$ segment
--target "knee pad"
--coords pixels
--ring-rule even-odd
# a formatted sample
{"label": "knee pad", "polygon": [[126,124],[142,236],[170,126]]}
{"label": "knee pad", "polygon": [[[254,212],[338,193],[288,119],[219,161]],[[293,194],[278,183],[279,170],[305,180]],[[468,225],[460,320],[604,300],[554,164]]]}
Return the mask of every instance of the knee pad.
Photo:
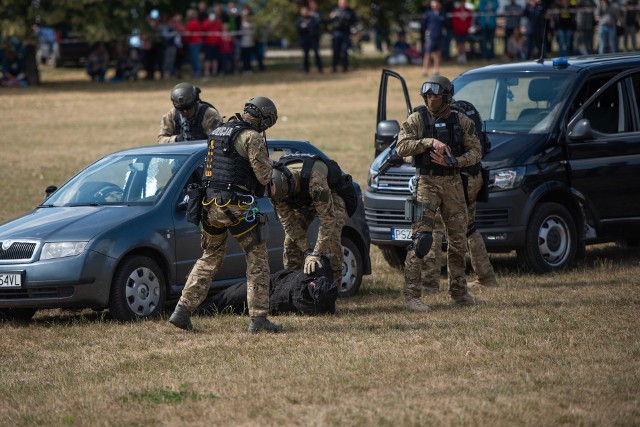
{"label": "knee pad", "polygon": [[414,245],[415,255],[421,259],[425,257],[428,253],[432,245],[433,241],[432,233],[428,232],[418,232],[414,241]]}

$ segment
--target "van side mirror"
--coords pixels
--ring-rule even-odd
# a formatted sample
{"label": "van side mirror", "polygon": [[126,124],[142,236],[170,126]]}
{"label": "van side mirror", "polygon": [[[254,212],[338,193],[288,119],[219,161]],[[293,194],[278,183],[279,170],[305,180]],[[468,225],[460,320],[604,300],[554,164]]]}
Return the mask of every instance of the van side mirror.
{"label": "van side mirror", "polygon": [[575,123],[571,128],[568,133],[568,138],[573,141],[581,141],[589,139],[593,139],[593,133],[591,125],[588,119],[584,118]]}
{"label": "van side mirror", "polygon": [[386,120],[378,123],[376,130],[375,141],[375,146],[376,156],[395,141],[400,131],[400,126],[397,120]]}

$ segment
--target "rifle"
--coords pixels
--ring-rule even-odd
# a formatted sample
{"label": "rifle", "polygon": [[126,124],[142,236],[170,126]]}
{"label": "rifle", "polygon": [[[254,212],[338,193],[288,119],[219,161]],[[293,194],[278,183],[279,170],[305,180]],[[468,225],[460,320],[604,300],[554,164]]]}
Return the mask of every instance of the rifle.
{"label": "rifle", "polygon": [[373,179],[377,178],[378,176],[386,173],[390,167],[395,166],[399,166],[404,163],[404,159],[396,154],[397,134],[393,142],[389,147],[389,155],[381,165],[377,173],[372,176]]}

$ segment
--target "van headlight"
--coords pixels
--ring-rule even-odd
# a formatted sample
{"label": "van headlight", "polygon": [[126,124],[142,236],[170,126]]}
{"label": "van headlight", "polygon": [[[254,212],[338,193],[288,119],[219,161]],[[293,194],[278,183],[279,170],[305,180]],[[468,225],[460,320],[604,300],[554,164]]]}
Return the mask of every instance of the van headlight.
{"label": "van headlight", "polygon": [[43,260],[51,259],[74,256],[81,254],[84,250],[88,242],[84,241],[78,242],[57,242],[45,243],[43,247],[40,259]]}
{"label": "van headlight", "polygon": [[523,179],[525,172],[525,167],[518,167],[514,168],[492,170],[490,174],[489,185],[489,192],[495,192],[509,190],[519,187]]}

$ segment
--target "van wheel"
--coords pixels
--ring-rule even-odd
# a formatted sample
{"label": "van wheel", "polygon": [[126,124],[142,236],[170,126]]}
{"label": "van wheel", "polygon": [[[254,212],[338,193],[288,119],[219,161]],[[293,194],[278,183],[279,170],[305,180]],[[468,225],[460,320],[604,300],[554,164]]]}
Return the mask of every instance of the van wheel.
{"label": "van wheel", "polygon": [[519,261],[525,264],[537,273],[542,273],[565,269],[575,261],[578,248],[578,239],[575,224],[568,210],[562,205],[555,203],[544,203],[536,208],[530,219],[526,234],[525,247],[518,249],[517,253]]}
{"label": "van wheel", "polygon": [[164,310],[166,282],[163,272],[154,260],[145,256],[134,256],[125,259],[117,269],[112,283],[109,304],[109,310],[112,317],[117,320],[124,321],[140,319],[157,316]]}
{"label": "van wheel", "polygon": [[346,237],[342,237],[341,242],[343,254],[343,266],[341,286],[339,290],[339,296],[343,297],[355,295],[358,291],[362,281],[363,273],[363,265],[362,256],[359,249],[353,241]]}
{"label": "van wheel", "polygon": [[405,247],[391,246],[380,246],[379,249],[381,250],[384,260],[392,267],[399,270],[403,270],[407,252]]}

